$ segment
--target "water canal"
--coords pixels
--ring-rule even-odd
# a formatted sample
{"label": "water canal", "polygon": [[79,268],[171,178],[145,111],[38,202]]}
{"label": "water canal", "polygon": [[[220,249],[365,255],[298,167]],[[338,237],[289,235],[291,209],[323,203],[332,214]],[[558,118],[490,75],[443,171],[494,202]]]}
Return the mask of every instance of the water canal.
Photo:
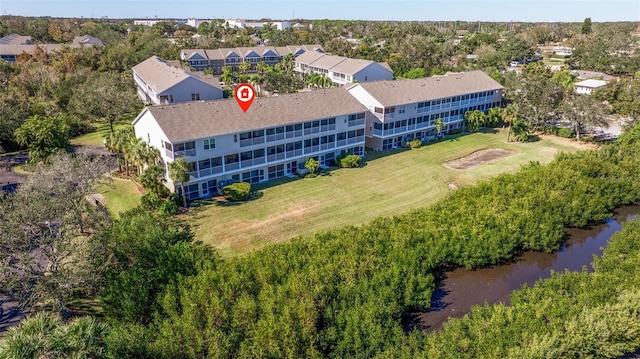
{"label": "water canal", "polygon": [[519,257],[517,262],[510,264],[476,270],[458,269],[447,273],[439,288],[433,293],[432,306],[427,312],[414,313],[412,322],[408,323],[409,327],[426,331],[439,330],[449,317],[459,318],[470,312],[472,305],[488,303],[492,304],[502,302],[508,304],[511,291],[521,288],[524,283],[530,286],[539,279],[550,277],[552,271],[579,271],[585,266],[589,272],[593,270],[591,263],[595,254],[599,256],[613,234],[621,229],[623,222],[636,217],[640,214],[640,206],[625,206],[617,209],[614,216],[603,223],[584,229],[569,229],[567,243],[556,253],[528,252]]}

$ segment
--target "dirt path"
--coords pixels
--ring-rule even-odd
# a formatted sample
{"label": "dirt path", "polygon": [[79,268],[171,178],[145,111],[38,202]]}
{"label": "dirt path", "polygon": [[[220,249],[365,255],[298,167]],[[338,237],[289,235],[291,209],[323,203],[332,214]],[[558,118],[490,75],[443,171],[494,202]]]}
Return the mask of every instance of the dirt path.
{"label": "dirt path", "polygon": [[494,162],[513,155],[518,152],[499,148],[492,148],[490,149],[485,149],[479,150],[467,156],[443,163],[446,168],[457,170],[466,170],[476,168],[486,164]]}

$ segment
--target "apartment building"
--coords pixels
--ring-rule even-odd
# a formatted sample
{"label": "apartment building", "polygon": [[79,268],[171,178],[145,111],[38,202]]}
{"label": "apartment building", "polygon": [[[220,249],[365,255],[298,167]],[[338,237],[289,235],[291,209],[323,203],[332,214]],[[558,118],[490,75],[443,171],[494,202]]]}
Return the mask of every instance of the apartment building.
{"label": "apartment building", "polygon": [[323,74],[332,80],[335,85],[344,85],[349,83],[373,81],[388,80],[393,80],[393,72],[388,64],[367,60],[346,58],[341,56],[329,55],[325,53],[311,52],[306,52],[296,57],[294,61],[294,71],[303,76],[313,73]]}
{"label": "apartment building", "polygon": [[[331,166],[336,157],[346,152],[364,155],[365,146],[379,151],[402,146],[415,137],[427,141],[435,138],[437,118],[442,120],[442,133],[462,127],[464,112],[475,110],[486,111],[501,104],[503,87],[481,71],[473,71],[423,79],[368,82],[346,86],[267,98],[257,98],[247,113],[243,113],[234,100],[225,100],[154,106],[145,108],[133,122],[136,135],[161,151],[163,163],[167,164],[180,157],[184,157],[192,164],[191,179],[184,190],[190,199],[208,196],[217,193],[226,184],[235,181],[257,183],[298,173],[310,157],[318,160],[322,165]],[[169,178],[166,185],[172,190],[177,190]]]}
{"label": "apartment building", "polygon": [[248,21],[244,19],[225,19],[225,27],[230,28],[252,28],[261,29],[267,25],[273,26],[277,30],[282,30],[291,28],[291,22],[287,21]]}
{"label": "apartment building", "polygon": [[[366,108],[342,88],[323,90],[265,98],[256,98],[251,108],[245,113],[238,107],[234,99],[204,102],[193,102],[171,105],[150,106],[143,110],[133,122],[136,135],[160,150],[163,163],[167,164],[179,157],[184,157],[192,164],[191,179],[185,187],[185,194],[191,199],[208,196],[217,193],[225,184],[235,181],[256,183],[298,173],[309,158],[314,158],[324,165],[332,165],[336,156],[346,152],[364,155]],[[167,187],[172,190],[177,190],[168,178]]]}
{"label": "apartment building", "polygon": [[438,134],[436,130],[436,123],[439,118],[442,123],[441,133],[445,133],[463,126],[465,112],[475,110],[486,111],[501,104],[503,87],[481,70],[461,73],[448,73],[443,76],[436,76],[428,78],[370,82],[354,84],[347,89],[350,94],[366,107],[370,114],[367,118],[366,137],[366,146],[375,150],[384,150],[404,146],[410,139],[417,138],[426,141],[435,139]]}
{"label": "apartment building", "polygon": [[180,57],[183,60],[188,62],[190,66],[198,70],[212,69],[214,74],[220,74],[224,66],[230,67],[235,71],[239,71],[239,65],[243,62],[248,62],[252,64],[252,70],[260,62],[264,62],[270,65],[274,65],[282,61],[284,56],[291,53],[296,57],[307,52],[324,52],[322,45],[294,45],[279,47],[262,46],[231,48],[209,49],[187,49],[181,50]]}
{"label": "apartment building", "polygon": [[156,56],[152,56],[141,63],[132,68],[133,76],[136,87],[137,93],[141,100],[150,104],[169,104],[190,101],[223,99],[223,91],[220,86],[218,81],[211,76],[201,78],[189,71],[172,66],[162,59]]}

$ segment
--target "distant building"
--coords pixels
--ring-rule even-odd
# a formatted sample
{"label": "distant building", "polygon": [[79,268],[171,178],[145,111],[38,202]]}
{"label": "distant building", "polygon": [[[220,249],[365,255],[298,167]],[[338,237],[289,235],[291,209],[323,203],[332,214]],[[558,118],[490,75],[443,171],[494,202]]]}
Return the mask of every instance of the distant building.
{"label": "distant building", "polygon": [[614,77],[602,72],[591,71],[585,70],[574,70],[572,71],[571,71],[577,78],[582,80],[591,79],[597,79],[607,81],[609,81],[618,78]]}
{"label": "distant building", "polygon": [[30,37],[13,34],[3,37],[0,41],[0,59],[10,62],[16,62],[19,56],[23,54],[33,54],[37,51],[41,51],[45,53],[49,53],[57,51],[66,46],[73,48],[91,46],[102,47],[103,45],[102,41],[89,35],[80,36],[74,37],[74,38],[71,44],[33,44]]}
{"label": "distant building", "polygon": [[133,76],[137,90],[138,95],[145,103],[162,104],[169,104],[182,102],[221,99],[223,98],[223,92],[216,80],[212,76],[208,79],[199,77],[192,73],[183,69],[172,66],[162,59],[156,56],[152,56],[141,63],[132,68]]}
{"label": "distant building", "polygon": [[599,89],[607,85],[607,81],[601,80],[589,79],[579,82],[575,83],[575,92],[578,94],[585,94],[589,95],[594,91]]}
{"label": "distant building", "polygon": [[358,59],[353,59],[340,56],[328,55],[324,53],[313,52],[309,52],[299,55],[294,61],[294,71],[304,76],[313,73],[318,73],[326,75],[335,84],[340,85],[344,85],[348,83],[387,80],[393,80],[393,72],[387,63],[379,63],[374,61]]}
{"label": "distant building", "polygon": [[165,20],[159,20],[155,19],[157,20],[134,20],[134,25],[138,25],[151,27],[157,23],[164,21]]}
{"label": "distant building", "polygon": [[274,65],[280,62],[284,56],[290,53],[297,57],[306,52],[324,52],[322,45],[295,45],[293,46],[274,47],[266,46],[261,46],[234,48],[206,49],[187,49],[181,50],[180,57],[183,60],[188,62],[190,66],[197,70],[204,70],[208,68],[212,69],[214,74],[220,74],[222,71],[222,67],[228,66],[235,71],[239,71],[239,65],[243,62],[250,62],[253,70],[258,62],[264,62],[270,65]]}
{"label": "distant building", "polygon": [[552,49],[552,51],[553,55],[565,57],[569,57],[572,56],[572,49],[568,47],[556,47]]}
{"label": "distant building", "polygon": [[270,25],[274,26],[277,30],[281,30],[288,29],[292,27],[290,21],[260,21],[254,22],[248,21],[244,19],[225,19],[225,26],[229,28],[245,28],[249,27],[253,28],[260,29],[266,25]]}
{"label": "distant building", "polygon": [[201,24],[205,22],[209,23],[213,20],[209,19],[198,19],[192,18],[194,19],[187,19],[186,24],[195,28],[198,28],[200,25]]}

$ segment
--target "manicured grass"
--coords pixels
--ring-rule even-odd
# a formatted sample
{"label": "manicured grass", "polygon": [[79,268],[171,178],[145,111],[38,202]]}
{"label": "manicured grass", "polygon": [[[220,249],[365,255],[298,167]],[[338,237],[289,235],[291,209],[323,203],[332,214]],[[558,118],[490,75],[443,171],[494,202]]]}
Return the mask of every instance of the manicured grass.
{"label": "manicured grass", "polygon": [[116,218],[118,218],[120,213],[137,206],[140,202],[140,198],[142,195],[133,181],[117,178],[113,178],[113,181],[109,184],[100,186],[97,190],[97,192],[103,195],[105,199],[105,205],[111,214]]}
{"label": "manicured grass", "polygon": [[[79,136],[74,138],[70,141],[72,145],[77,146],[81,145],[86,146],[95,146],[99,147],[103,146],[103,142],[105,137],[110,131],[108,124],[100,124],[95,131]],[[114,130],[125,127],[131,125],[125,124],[114,124]]]}
{"label": "manicured grass", "polygon": [[[256,187],[262,194],[256,199],[248,202],[236,204],[213,200],[202,202],[200,207],[192,209],[185,217],[194,227],[197,239],[214,246],[223,256],[239,255],[271,243],[283,242],[297,236],[306,236],[323,230],[350,225],[360,225],[380,216],[393,216],[415,208],[429,205],[450,193],[449,183],[458,187],[470,185],[501,173],[515,171],[522,165],[534,160],[548,164],[559,151],[571,152],[592,147],[561,138],[544,137],[535,142],[521,143],[505,143],[506,134],[503,130],[462,136],[426,146],[416,150],[395,150],[368,154],[366,166],[355,169],[337,169],[312,179],[286,179],[270,182],[263,187]],[[517,151],[515,155],[469,170],[454,170],[445,168],[441,163],[465,156],[480,149],[497,147]]]}

